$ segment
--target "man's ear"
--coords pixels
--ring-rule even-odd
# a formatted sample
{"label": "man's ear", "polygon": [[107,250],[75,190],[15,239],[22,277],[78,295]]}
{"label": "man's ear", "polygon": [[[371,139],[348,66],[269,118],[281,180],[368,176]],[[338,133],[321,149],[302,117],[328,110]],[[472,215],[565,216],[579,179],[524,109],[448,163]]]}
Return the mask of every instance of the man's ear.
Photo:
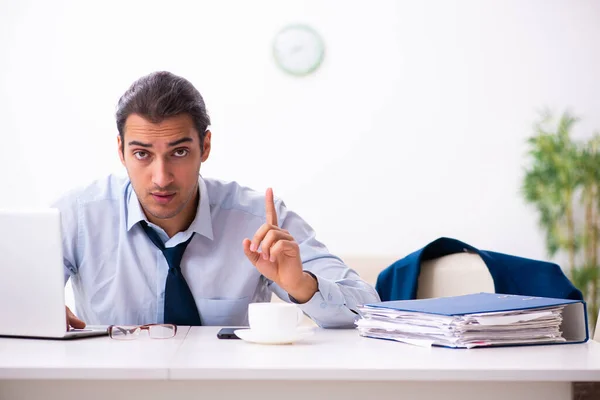
{"label": "man's ear", "polygon": [[205,135],[203,143],[203,151],[201,159],[201,162],[205,162],[208,158],[210,153],[211,147],[211,131],[207,130],[205,134]]}
{"label": "man's ear", "polygon": [[123,143],[120,135],[117,136],[118,146],[118,151],[119,157],[123,166],[125,166],[124,153]]}

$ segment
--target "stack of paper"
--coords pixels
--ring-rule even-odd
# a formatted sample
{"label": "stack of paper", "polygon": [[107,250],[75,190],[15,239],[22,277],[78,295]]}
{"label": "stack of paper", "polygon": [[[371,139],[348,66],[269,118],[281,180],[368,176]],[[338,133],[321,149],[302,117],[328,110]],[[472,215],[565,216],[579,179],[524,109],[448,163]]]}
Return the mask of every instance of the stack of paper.
{"label": "stack of paper", "polygon": [[360,336],[394,340],[419,345],[429,346],[433,345],[464,348],[501,345],[534,344],[565,342],[561,330],[563,319],[563,310],[566,304],[557,304],[561,300],[485,293],[471,295],[430,299],[385,302],[358,307],[361,317],[356,323]]}

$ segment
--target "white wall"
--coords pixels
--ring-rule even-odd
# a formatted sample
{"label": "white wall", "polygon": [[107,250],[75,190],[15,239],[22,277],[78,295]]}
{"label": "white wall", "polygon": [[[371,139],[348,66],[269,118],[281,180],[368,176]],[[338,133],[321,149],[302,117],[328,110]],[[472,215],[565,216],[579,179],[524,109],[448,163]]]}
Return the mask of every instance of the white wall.
{"label": "white wall", "polygon": [[[333,252],[341,254],[379,254],[403,256],[441,235],[456,237],[476,246],[536,258],[546,258],[534,211],[525,205],[518,193],[524,164],[524,142],[539,109],[547,105],[559,111],[569,107],[584,119],[576,133],[583,136],[600,127],[600,2],[596,1],[322,1],[112,1],[0,1],[0,206],[45,205],[68,189],[109,172],[124,172],[117,159],[114,114],[117,99],[133,80],[153,70],[166,69],[189,78],[204,95],[213,121],[213,153],[201,172],[206,176],[235,180],[260,190],[269,187],[310,222]],[[273,65],[270,46],[275,32],[290,22],[308,22],[322,34],[327,46],[325,63],[315,75],[302,79],[286,76]]]}

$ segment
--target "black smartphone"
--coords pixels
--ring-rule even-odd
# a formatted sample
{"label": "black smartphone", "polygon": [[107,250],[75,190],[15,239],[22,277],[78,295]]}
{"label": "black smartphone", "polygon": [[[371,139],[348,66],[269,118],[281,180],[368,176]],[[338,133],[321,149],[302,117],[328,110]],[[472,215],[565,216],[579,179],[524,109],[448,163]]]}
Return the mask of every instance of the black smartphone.
{"label": "black smartphone", "polygon": [[240,339],[239,337],[235,335],[234,331],[241,328],[223,328],[217,333],[217,337],[220,339]]}

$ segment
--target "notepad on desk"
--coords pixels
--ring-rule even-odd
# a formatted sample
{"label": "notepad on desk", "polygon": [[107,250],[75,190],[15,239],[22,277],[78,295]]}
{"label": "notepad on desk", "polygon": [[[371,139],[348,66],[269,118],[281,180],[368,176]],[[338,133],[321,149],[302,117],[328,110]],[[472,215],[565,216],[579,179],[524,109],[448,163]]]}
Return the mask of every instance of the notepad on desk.
{"label": "notepad on desk", "polygon": [[469,295],[413,300],[391,301],[369,304],[359,307],[360,319],[355,322],[360,335],[366,337],[393,340],[423,346],[440,346],[456,348],[466,348],[519,345],[571,343],[581,343],[587,341],[589,337],[587,326],[586,306],[584,301],[488,293],[478,293]]}

